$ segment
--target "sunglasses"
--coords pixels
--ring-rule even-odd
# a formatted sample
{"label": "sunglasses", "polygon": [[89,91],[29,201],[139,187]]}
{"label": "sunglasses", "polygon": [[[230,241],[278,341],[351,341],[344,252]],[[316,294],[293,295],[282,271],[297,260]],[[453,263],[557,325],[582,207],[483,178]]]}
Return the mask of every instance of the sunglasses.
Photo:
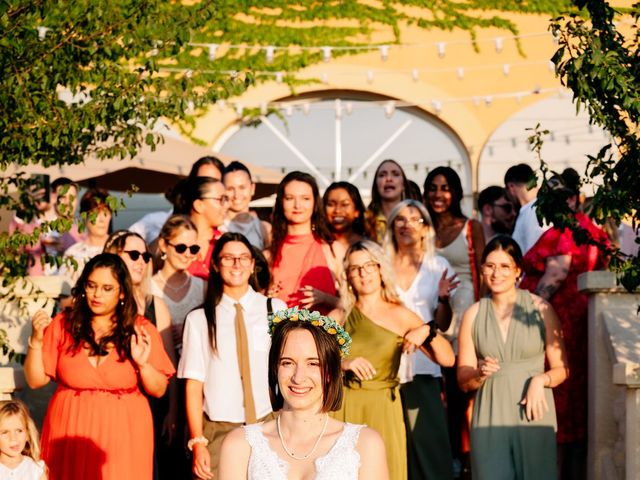
{"label": "sunglasses", "polygon": [[137,261],[141,256],[144,262],[145,263],[147,263],[151,260],[152,256],[149,252],[141,252],[136,250],[132,250],[126,251],[125,249],[124,253],[125,253],[129,256],[131,260],[135,262],[136,261]]}
{"label": "sunglasses", "polygon": [[169,245],[174,248],[177,253],[181,254],[185,253],[187,250],[187,248],[192,255],[196,255],[200,250],[200,246],[196,244],[188,246],[187,245],[183,243],[179,244],[173,244],[169,242],[165,242]]}

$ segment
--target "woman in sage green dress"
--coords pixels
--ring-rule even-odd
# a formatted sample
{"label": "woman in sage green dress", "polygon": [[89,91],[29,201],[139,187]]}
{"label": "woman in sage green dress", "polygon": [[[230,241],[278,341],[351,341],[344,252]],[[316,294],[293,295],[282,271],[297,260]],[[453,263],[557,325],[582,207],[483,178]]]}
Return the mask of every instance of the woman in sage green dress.
{"label": "woman in sage green dress", "polygon": [[330,316],[343,323],[353,340],[350,356],[342,361],[342,368],[345,372],[345,391],[341,409],[335,413],[334,417],[345,422],[366,424],[379,432],[385,443],[391,480],[407,480],[407,458],[405,429],[399,389],[398,368],[402,351],[419,347],[439,364],[453,366],[454,355],[450,345],[431,325],[425,325],[420,318],[401,304],[391,277],[391,267],[380,246],[371,241],[363,240],[351,245],[345,257],[346,287],[341,296],[345,310],[334,310]]}
{"label": "woman in sage green dress", "polygon": [[[541,298],[515,287],[521,272],[522,255],[518,246],[510,237],[500,236],[490,241],[483,252],[481,271],[492,295],[472,305],[464,314],[459,334],[458,381],[464,391],[478,390],[474,403],[471,427],[471,451],[472,473],[474,480],[531,480],[557,478],[555,430],[556,418],[551,388],[563,382],[568,376],[567,360],[558,319],[551,306]],[[545,358],[550,369],[545,371]]]}

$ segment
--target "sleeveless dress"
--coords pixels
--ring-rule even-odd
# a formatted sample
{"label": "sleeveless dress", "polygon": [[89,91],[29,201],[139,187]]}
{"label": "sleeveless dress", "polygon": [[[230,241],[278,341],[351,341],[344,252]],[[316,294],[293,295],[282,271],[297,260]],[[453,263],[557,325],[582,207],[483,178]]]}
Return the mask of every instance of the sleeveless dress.
{"label": "sleeveless dress", "polygon": [[[587,320],[588,298],[586,294],[579,292],[577,278],[581,273],[605,268],[607,262],[595,246],[577,245],[570,230],[561,231],[554,227],[544,232],[535,245],[529,249],[523,259],[524,278],[519,287],[534,293],[545,271],[547,257],[571,255],[571,262],[567,276],[549,301],[558,316],[564,339],[570,375],[566,381],[554,388],[558,425],[557,439],[559,443],[584,442],[587,436],[587,347],[588,343]],[[591,222],[587,216],[578,212],[576,216],[580,226],[589,232],[591,236],[601,242],[608,244],[606,233]]]}
{"label": "sleeveless dress", "polygon": [[40,480],[45,472],[45,465],[43,460],[37,461],[37,462],[30,457],[24,456],[20,464],[16,468],[11,469],[1,463],[0,464],[0,480]]}
{"label": "sleeveless dress", "polygon": [[[153,473],[153,428],[151,411],[147,399],[141,391],[139,376],[131,360],[120,361],[115,349],[110,350],[106,358],[96,368],[91,364],[85,352],[70,353],[68,348],[72,341],[64,326],[65,313],[55,317],[44,333],[43,355],[46,375],[59,384],[48,405],[41,436],[42,456],[49,468],[49,480],[151,480]],[[145,318],[138,316],[135,323],[145,328],[151,338],[151,349],[149,363],[169,378],[176,371],[164,349],[160,335],[154,326]]]}
{"label": "sleeveless dress", "polygon": [[[284,240],[277,254],[271,271],[272,275],[272,284],[280,287],[277,297],[284,301],[289,308],[298,305],[304,296],[299,290],[304,286],[309,285],[333,296],[337,295],[334,278],[326,260],[322,242],[311,233],[300,235],[287,235]],[[324,305],[314,305],[312,309],[316,309],[325,315],[332,309]]]}
{"label": "sleeveless dress", "polygon": [[345,323],[345,330],[352,336],[351,358],[362,356],[370,361],[375,369],[376,373],[372,380],[359,381],[352,372],[347,372],[345,379],[344,399],[340,410],[331,415],[338,420],[360,424],[365,424],[374,429],[382,436],[385,445],[391,480],[407,480],[407,463],[406,434],[399,388],[398,370],[401,356],[403,339],[394,333],[375,324],[355,306],[349,314]]}
{"label": "sleeveless dress", "polygon": [[467,236],[468,224],[469,220],[467,220],[457,237],[448,246],[436,249],[436,253],[447,260],[457,275],[460,282],[455,291],[451,297],[451,307],[453,311],[453,316],[450,327],[444,334],[454,343],[454,348],[457,352],[457,338],[459,329],[459,325],[463,314],[475,301],[474,287],[472,277]]}
{"label": "sleeveless dress", "polygon": [[527,421],[523,407],[520,402],[525,395],[531,377],[544,371],[545,361],[545,328],[543,320],[528,291],[518,290],[517,297],[505,342],[503,342],[490,298],[483,298],[473,325],[472,336],[478,359],[490,356],[497,359],[500,365],[500,370],[488,377],[478,391],[474,403],[471,430],[471,451],[473,480],[497,480],[506,479],[529,480],[552,479],[557,477],[556,454],[556,417],[552,391],[547,387],[544,392],[549,409],[541,420]]}
{"label": "sleeveless dress", "polygon": [[[316,475],[314,480],[357,480],[360,464],[360,457],[356,449],[360,431],[365,426],[345,423],[342,433],[327,454],[315,460]],[[242,426],[245,432],[245,437],[251,448],[251,452],[249,460],[247,480],[287,480],[288,472],[288,463],[277,455],[270,447],[268,441],[262,432],[262,423]]]}

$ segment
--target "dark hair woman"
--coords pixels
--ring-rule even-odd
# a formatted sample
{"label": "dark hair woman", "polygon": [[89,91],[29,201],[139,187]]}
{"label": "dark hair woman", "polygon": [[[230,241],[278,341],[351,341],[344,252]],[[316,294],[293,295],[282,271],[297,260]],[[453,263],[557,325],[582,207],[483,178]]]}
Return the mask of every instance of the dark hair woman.
{"label": "dark hair woman", "polygon": [[461,388],[466,391],[477,390],[474,402],[471,426],[471,458],[473,478],[490,479],[500,476],[507,478],[557,478],[556,445],[556,416],[551,388],[561,384],[568,376],[568,366],[559,321],[552,307],[544,299],[515,287],[522,271],[522,254],[516,242],[508,236],[497,236],[487,244],[482,255],[482,273],[491,295],[475,303],[465,312],[460,329],[457,377]]}
{"label": "dark hair woman", "polygon": [[341,243],[345,250],[352,244],[362,239],[367,236],[365,230],[365,208],[358,189],[352,183],[340,181],[332,183],[325,191],[323,197],[323,202],[329,227],[335,241]]}
{"label": "dark hair woman", "polygon": [[342,398],[341,354],[348,349],[349,337],[333,319],[307,310],[290,309],[276,312],[271,321],[272,340],[268,365],[269,385],[274,409],[279,409],[280,413],[276,420],[241,428],[229,434],[222,447],[222,461],[219,478],[223,480],[252,480],[282,478],[293,475],[297,478],[338,478],[345,480],[364,478],[375,480],[388,480],[388,474],[384,446],[380,435],[371,428],[347,423],[331,418],[330,413],[340,409]]}
{"label": "dark hair woman", "polygon": [[344,249],[338,242],[334,242],[328,227],[322,202],[315,179],[307,173],[295,171],[285,176],[279,185],[273,215],[273,238],[269,253],[272,275],[272,285],[269,296],[276,296],[286,302],[288,306],[315,307],[319,311],[326,313],[338,304],[337,283],[340,277],[341,265]]}
{"label": "dark hair woman", "polygon": [[72,292],[73,303],[71,308],[52,319],[43,311],[36,312],[32,320],[33,327],[25,367],[25,376],[30,388],[40,388],[53,379],[59,384],[48,406],[43,428],[42,441],[43,457],[49,467],[51,480],[97,478],[153,478],[153,425],[149,404],[142,392],[160,398],[165,392],[168,380],[175,370],[163,347],[161,338],[154,326],[138,314],[129,272],[123,260],[115,254],[104,253],[96,256],[88,262]]}
{"label": "dark hair woman", "polygon": [[198,235],[197,244],[200,248],[195,254],[195,258],[190,265],[188,271],[195,276],[207,280],[210,273],[209,269],[211,256],[216,239],[220,236],[219,228],[224,222],[228,205],[228,199],[224,185],[220,180],[210,177],[194,177],[182,181],[176,189],[177,192],[174,199],[174,214],[180,214],[188,216],[196,227]]}
{"label": "dark hair woman", "polygon": [[[186,412],[191,438],[187,444],[193,452],[193,473],[199,478],[210,479],[218,468],[220,445],[226,434],[237,426],[262,421],[272,413],[267,381],[267,360],[269,345],[267,314],[269,309],[267,298],[253,289],[251,284],[257,256],[250,243],[242,234],[226,232],[217,240],[212,255],[210,276],[203,307],[190,312],[186,317],[183,341],[183,350],[178,369],[178,377],[186,379]],[[273,309],[285,308],[284,302],[273,298]]]}
{"label": "dark hair woman", "polygon": [[375,172],[371,192],[371,201],[367,209],[367,229],[371,239],[380,244],[384,241],[387,225],[387,217],[395,205],[406,197],[411,188],[405,173],[401,166],[395,160],[387,159],[380,163]]}

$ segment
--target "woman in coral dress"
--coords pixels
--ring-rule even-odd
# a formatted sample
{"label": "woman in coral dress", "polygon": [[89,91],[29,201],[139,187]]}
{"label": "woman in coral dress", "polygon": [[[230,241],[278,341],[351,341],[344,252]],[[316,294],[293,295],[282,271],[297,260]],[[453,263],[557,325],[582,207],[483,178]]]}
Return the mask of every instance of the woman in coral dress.
{"label": "woman in coral dress", "polygon": [[52,320],[45,312],[39,311],[34,316],[25,369],[26,382],[33,388],[44,386],[51,378],[59,384],[49,404],[42,431],[42,453],[50,472],[50,480],[151,480],[153,473],[153,427],[149,403],[141,391],[158,398],[165,393],[168,379],[175,371],[163,347],[160,335],[149,321],[138,315],[129,273],[122,259],[113,254],[99,254],[87,264],[73,291],[73,307]]}

